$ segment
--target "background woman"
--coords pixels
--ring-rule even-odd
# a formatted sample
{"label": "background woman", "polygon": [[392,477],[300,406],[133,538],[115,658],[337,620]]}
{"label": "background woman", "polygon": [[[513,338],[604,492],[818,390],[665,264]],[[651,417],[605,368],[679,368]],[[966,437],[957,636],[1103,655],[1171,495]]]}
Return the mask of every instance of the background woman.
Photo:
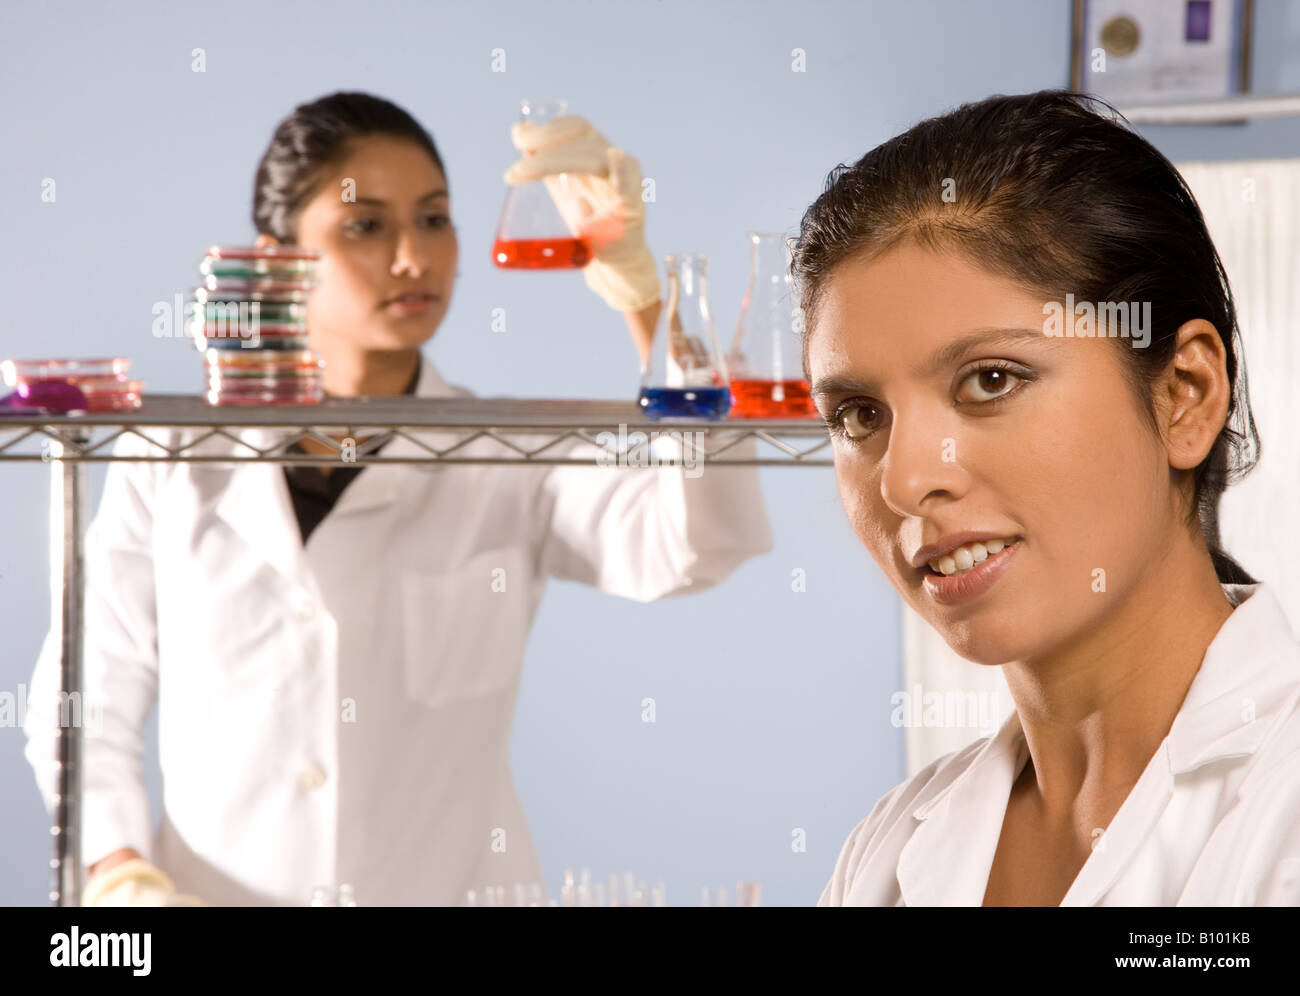
{"label": "background woman", "polygon": [[[98,516],[87,535],[86,702],[103,710],[102,735],[86,738],[82,854],[92,867],[86,903],[177,903],[186,895],[214,904],[304,904],[317,886],[349,885],[362,905],[460,904],[470,889],[543,880],[508,766],[509,734],[525,644],[547,576],[578,581],[626,598],[647,600],[715,585],[747,558],[772,547],[754,468],[686,475],[681,465],[650,470],[598,468],[594,447],[567,446],[592,466],[346,466],[327,443],[303,444],[334,459],[317,469],[211,464],[112,464]],[[338,93],[299,107],[279,125],[257,171],[253,210],[259,245],[302,244],[324,252],[307,314],[313,348],[324,357],[328,394],[463,397],[420,352],[447,312],[459,253],[446,172],[430,135],[401,108],[363,93]],[[580,200],[558,206],[600,233],[586,282],[623,315],[643,357],[658,308],[658,279],[644,237],[639,168],[579,118],[561,118],[545,126],[515,128],[515,143],[526,153],[508,177],[513,183],[562,171],[581,174]],[[59,643],[52,632],[32,679],[28,755],[49,806],[54,792],[53,739]],[[165,814],[153,835],[142,769],[145,720],[157,700]],[[385,444],[386,456],[420,456],[420,448],[402,438]],[[244,442],[271,449],[286,433],[245,432]],[[200,445],[215,457],[241,446],[219,438]],[[145,455],[151,447],[124,436],[118,453]],[[179,431],[161,434],[173,447],[185,444]]]}

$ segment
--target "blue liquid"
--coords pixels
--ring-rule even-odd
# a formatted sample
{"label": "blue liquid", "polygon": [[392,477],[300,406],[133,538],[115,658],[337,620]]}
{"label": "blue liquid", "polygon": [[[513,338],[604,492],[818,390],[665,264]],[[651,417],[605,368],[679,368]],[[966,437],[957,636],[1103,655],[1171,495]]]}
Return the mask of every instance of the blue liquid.
{"label": "blue liquid", "polygon": [[695,418],[718,419],[725,417],[732,405],[730,387],[701,387],[697,388],[646,388],[641,391],[639,403],[647,418],[654,419]]}

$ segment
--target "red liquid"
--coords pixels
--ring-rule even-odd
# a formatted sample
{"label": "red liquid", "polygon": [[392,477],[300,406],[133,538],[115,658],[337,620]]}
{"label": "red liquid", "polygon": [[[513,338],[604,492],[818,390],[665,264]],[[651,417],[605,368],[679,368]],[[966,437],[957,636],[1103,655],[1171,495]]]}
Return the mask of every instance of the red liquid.
{"label": "red liquid", "polygon": [[[808,383],[802,379],[775,380],[737,379],[731,381],[730,386],[733,397],[733,405],[730,413],[731,417],[759,417],[798,418],[816,416],[817,412],[811,401]],[[775,400],[773,396],[778,385],[782,388],[783,399]]]}
{"label": "red liquid", "polygon": [[492,253],[493,260],[498,267],[517,269],[562,269],[581,268],[591,260],[590,248],[583,239],[567,237],[563,238],[520,240],[496,240]]}

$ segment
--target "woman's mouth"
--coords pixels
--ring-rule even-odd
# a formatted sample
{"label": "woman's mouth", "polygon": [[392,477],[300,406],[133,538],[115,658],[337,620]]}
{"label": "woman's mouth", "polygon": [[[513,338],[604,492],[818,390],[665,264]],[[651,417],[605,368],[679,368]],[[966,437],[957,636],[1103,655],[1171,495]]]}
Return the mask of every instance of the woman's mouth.
{"label": "woman's mouth", "polygon": [[421,292],[413,292],[388,299],[383,305],[383,309],[390,313],[405,317],[420,315],[428,313],[437,297],[433,294]]}
{"label": "woman's mouth", "polygon": [[1005,539],[987,540],[964,544],[944,556],[932,559],[923,571],[922,586],[939,603],[952,605],[969,601],[984,593],[1006,572],[1023,542],[1019,536]]}

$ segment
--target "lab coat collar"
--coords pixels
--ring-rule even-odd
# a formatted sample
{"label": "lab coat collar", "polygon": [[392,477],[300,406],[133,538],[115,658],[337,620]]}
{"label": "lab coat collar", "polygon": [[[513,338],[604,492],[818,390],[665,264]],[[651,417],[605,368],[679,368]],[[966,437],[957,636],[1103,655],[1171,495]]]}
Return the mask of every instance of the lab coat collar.
{"label": "lab coat collar", "polygon": [[[233,466],[216,507],[217,514],[233,526],[253,549],[289,578],[301,578],[305,572],[304,548],[280,464],[259,463]],[[397,464],[384,467],[372,467],[347,486],[329,515],[335,518],[392,504],[407,474],[413,472],[413,465]],[[291,428],[253,428],[232,432],[230,452],[248,456],[254,450],[264,453],[281,451],[297,433]],[[415,396],[422,398],[462,396],[469,392],[449,384],[423,353]],[[421,447],[400,435],[383,447],[385,456],[413,456],[427,453]]]}
{"label": "lab coat collar", "polygon": [[1169,733],[1169,759],[1172,772],[1179,776],[1220,758],[1253,754],[1272,729],[1276,717],[1295,699],[1300,688],[1300,651],[1286,615],[1270,587],[1262,583],[1253,585],[1223,585],[1224,591],[1237,607],[1224,623],[1211,644]]}
{"label": "lab coat collar", "polygon": [[[1300,692],[1300,645],[1271,589],[1265,584],[1222,586],[1226,596],[1237,606],[1213,639],[1161,750],[1167,762],[1150,764],[1105,833],[1112,847],[1095,849],[1061,905],[1091,905],[1110,886],[1131,849],[1162,811],[1178,777],[1216,759],[1252,754]],[[974,759],[954,780],[912,811],[919,823],[899,856],[897,876],[906,905],[981,905],[1011,788],[1029,756],[1018,713],[1014,710],[996,734],[977,747]]]}

